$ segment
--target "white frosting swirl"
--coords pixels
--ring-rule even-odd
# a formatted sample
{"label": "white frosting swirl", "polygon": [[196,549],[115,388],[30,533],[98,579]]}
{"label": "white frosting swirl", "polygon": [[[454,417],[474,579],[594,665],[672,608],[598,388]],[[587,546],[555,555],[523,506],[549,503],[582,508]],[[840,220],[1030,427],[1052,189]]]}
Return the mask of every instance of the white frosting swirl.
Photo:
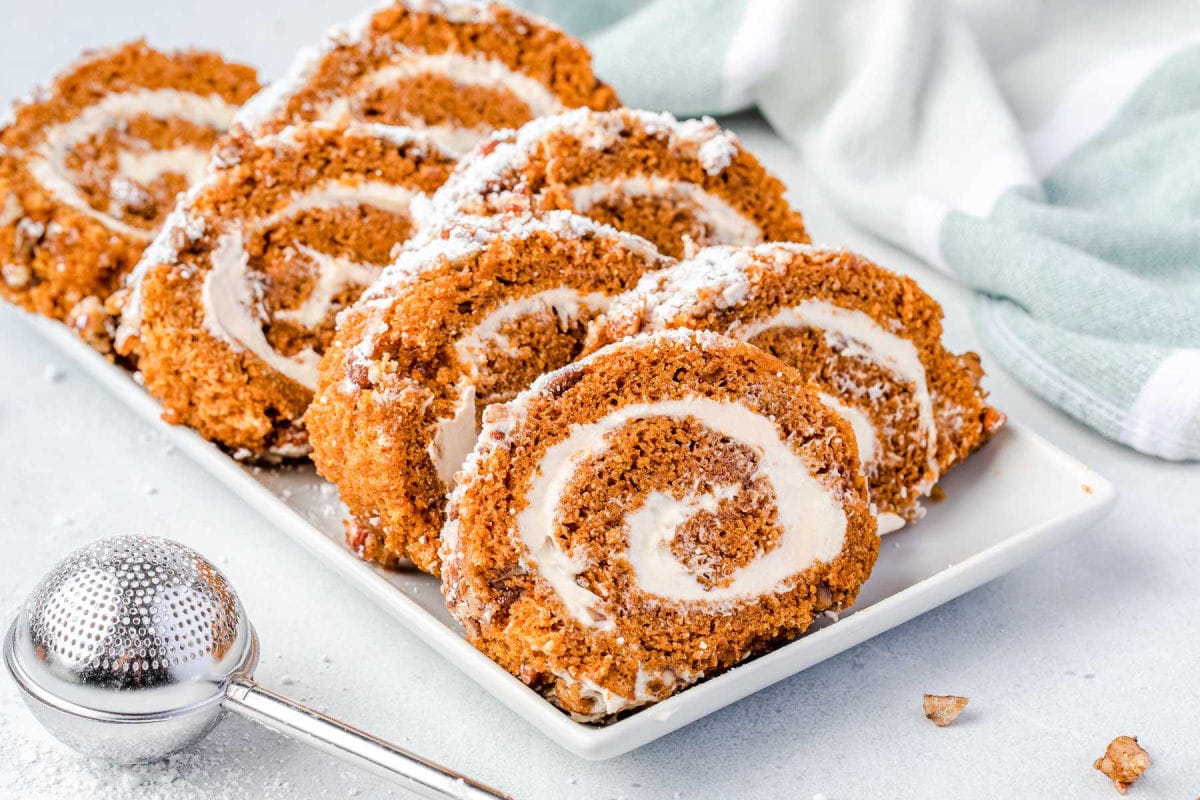
{"label": "white frosting swirl", "polygon": [[[922,494],[927,493],[937,481],[940,472],[937,459],[937,427],[925,368],[913,342],[886,330],[874,319],[861,311],[843,308],[827,301],[807,300],[793,306],[780,309],[769,317],[737,325],[730,329],[727,335],[747,341],[768,330],[780,327],[794,328],[807,327],[819,329],[833,339],[834,349],[843,355],[862,357],[886,369],[911,387],[913,399],[917,407],[920,430],[925,435],[928,472],[925,481],[915,489]],[[866,463],[865,449],[860,447],[862,460]]]}
{"label": "white frosting swirl", "polygon": [[605,631],[614,625],[603,613],[604,600],[576,581],[590,564],[586,551],[564,552],[555,534],[557,515],[566,489],[581,462],[606,448],[606,436],[633,420],[655,418],[695,419],[714,432],[751,447],[758,457],[758,474],[765,478],[774,492],[781,534],[774,548],[733,572],[726,586],[706,587],[677,559],[670,547],[680,525],[697,513],[714,513],[721,502],[737,493],[739,486],[720,486],[708,495],[690,495],[681,499],[659,492],[651,493],[641,507],[626,514],[627,550],[609,557],[627,559],[642,591],[667,601],[715,603],[750,598],[787,589],[787,579],[819,561],[830,561],[842,551],[848,519],[832,491],[813,476],[811,467],[783,438],[775,422],[739,404],[692,395],[684,399],[639,403],[624,406],[594,422],[573,425],[566,438],[547,448],[526,492],[527,506],[517,515],[516,526],[538,575],[554,589],[573,619]]}
{"label": "white frosting swirl", "polygon": [[437,420],[434,437],[427,447],[427,451],[440,479],[445,486],[453,487],[454,477],[472,450],[478,437],[476,421],[475,386],[464,381],[457,389],[458,399],[452,417]]}
{"label": "white frosting swirl", "polygon": [[877,460],[879,453],[879,443],[874,424],[870,417],[861,410],[847,405],[832,395],[820,391],[819,396],[824,405],[846,420],[851,425],[856,441],[860,463],[865,465]]}
{"label": "white frosting swirl", "polygon": [[624,197],[654,197],[674,205],[690,209],[693,217],[707,228],[715,244],[753,244],[764,240],[760,227],[720,197],[689,181],[668,179],[654,175],[632,175],[624,178],[593,182],[575,187],[571,190],[572,205],[577,212],[584,213],[599,203]]}
{"label": "white frosting swirl", "polygon": [[504,303],[492,311],[456,342],[455,346],[459,361],[474,373],[492,346],[512,357],[518,356],[518,350],[501,330],[505,325],[538,313],[552,313],[557,320],[560,329],[565,330],[576,320],[602,312],[608,307],[612,297],[602,292],[582,292],[571,287],[563,286],[545,290]]}
{"label": "white frosting swirl", "polygon": [[[256,355],[272,368],[304,387],[316,390],[320,356],[310,347],[290,356],[281,355],[272,347],[263,331],[266,315],[255,276],[249,271],[249,257],[240,231],[232,230],[221,235],[211,255],[211,268],[206,277],[201,294],[206,328],[212,335],[229,343],[237,349],[243,347]],[[298,308],[275,311],[272,318],[313,330],[324,321],[336,296],[349,287],[367,285],[380,275],[382,267],[324,253],[297,243],[295,248],[316,266],[317,274],[313,287],[304,302]],[[402,214],[418,192],[408,187],[373,181],[358,184],[326,183],[304,193],[297,193],[286,207],[252,224],[254,230],[265,230],[308,210],[367,205]]]}
{"label": "white frosting swirl", "polygon": [[442,482],[452,488],[456,473],[472,450],[478,435],[475,423],[476,398],[474,381],[478,380],[481,367],[485,364],[489,348],[494,347],[513,358],[519,355],[518,349],[501,330],[505,325],[538,313],[551,313],[563,331],[576,320],[602,312],[611,300],[610,296],[600,292],[584,292],[562,285],[501,304],[454,343],[457,356],[466,373],[456,390],[459,398],[452,416],[437,420],[434,438],[426,448]]}
{"label": "white frosting swirl", "polygon": [[[146,115],[160,119],[173,117],[220,131],[227,130],[238,108],[215,94],[207,97],[171,89],[143,90],[108,94],[93,105],[84,109],[74,118],[46,129],[43,140],[29,160],[28,167],[34,178],[61,202],[100,221],[110,229],[138,239],[150,239],[150,232],[129,225],[111,215],[93,208],[79,190],[66,163],[67,156],[75,147],[96,135],[117,127],[139,116]],[[191,183],[198,179],[208,158],[208,150],[185,145],[167,150],[120,153],[118,157],[119,176],[140,183],[148,183],[168,172],[182,173]]]}
{"label": "white frosting swirl", "polygon": [[[428,75],[440,75],[459,85],[507,90],[526,106],[534,118],[561,112],[564,108],[562,102],[545,84],[521,72],[513,70],[501,61],[480,56],[471,56],[456,52],[430,53],[418,50],[405,50],[389,63],[359,81],[351,94],[330,101],[320,113],[320,119],[336,121],[355,116],[352,110],[363,96],[376,89]],[[464,154],[493,131],[491,126],[471,128],[447,124],[427,124],[417,115],[408,115],[397,123],[421,130],[445,152],[456,157]]]}

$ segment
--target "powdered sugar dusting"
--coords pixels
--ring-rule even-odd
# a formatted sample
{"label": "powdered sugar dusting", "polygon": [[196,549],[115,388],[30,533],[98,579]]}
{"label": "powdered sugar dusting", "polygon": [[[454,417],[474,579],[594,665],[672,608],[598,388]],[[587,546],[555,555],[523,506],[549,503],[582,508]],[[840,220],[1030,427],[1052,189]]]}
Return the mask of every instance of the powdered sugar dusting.
{"label": "powdered sugar dusting", "polygon": [[363,296],[363,300],[368,302],[386,297],[396,288],[411,281],[428,266],[445,261],[455,263],[483,251],[492,243],[501,239],[524,239],[541,232],[559,237],[576,239],[590,237],[610,239],[648,260],[670,263],[650,242],[638,236],[621,231],[613,227],[567,211],[553,211],[537,216],[526,214],[505,214],[488,217],[461,216],[448,221],[441,230],[428,227],[406,245],[397,258]]}
{"label": "powdered sugar dusting", "polygon": [[453,156],[439,146],[435,140],[420,130],[403,126],[363,122],[354,122],[346,126],[346,135],[357,136],[365,136],[379,139],[421,158],[433,150],[448,156]]}
{"label": "powdered sugar dusting", "polygon": [[635,289],[615,301],[609,311],[608,318],[624,318],[631,313],[640,315],[647,330],[667,327],[681,320],[700,318],[714,312],[733,308],[752,299],[757,289],[754,271],[761,270],[783,273],[796,255],[814,251],[814,246],[794,243],[771,243],[752,247],[718,246],[704,248],[686,260],[671,268],[643,276]]}
{"label": "powdered sugar dusting", "polygon": [[[259,92],[244,105],[236,120],[237,124],[252,130],[281,115],[292,98],[301,91],[317,73],[329,54],[345,48],[357,48],[363,56],[373,60],[381,54],[393,57],[375,70],[364,64],[364,72],[355,78],[354,86],[370,90],[372,77],[377,73],[382,80],[389,70],[445,74],[453,80],[464,79],[469,83],[504,86],[530,101],[534,116],[560,109],[561,104],[548,86],[522,72],[514,72],[501,62],[481,54],[472,56],[451,51],[431,53],[393,42],[385,36],[372,37],[372,26],[379,14],[393,8],[402,8],[414,13],[434,15],[456,25],[496,23],[499,4],[466,0],[386,0],[327,31],[319,45],[300,49],[284,76]],[[466,149],[487,132],[448,126],[428,126],[429,132],[438,138],[443,149],[457,152]],[[352,86],[348,83],[324,100],[319,115],[327,120],[347,116],[352,104]],[[546,28],[558,32],[558,27],[536,15],[512,10],[518,26]],[[426,127],[416,119],[407,122],[417,127]]]}
{"label": "powdered sugar dusting", "polygon": [[605,150],[616,146],[623,135],[639,128],[650,135],[666,139],[672,151],[684,158],[696,158],[708,175],[718,175],[734,161],[741,149],[738,138],[709,118],[680,121],[670,114],[631,109],[599,112],[581,108],[531,121],[517,131],[499,131],[466,156],[449,180],[434,196],[433,206],[443,214],[459,212],[476,213],[529,207],[528,188],[523,186],[519,174],[529,162],[529,158],[550,137],[560,134],[571,135],[583,149]]}
{"label": "powdered sugar dusting", "polygon": [[[314,756],[300,745],[283,744],[278,736],[248,721],[228,719],[193,747],[153,764],[124,766],[78,755],[51,738],[37,723],[10,685],[0,692],[0,796],[30,800],[60,800],[67,797],[94,800],[286,800],[296,797],[296,764],[302,758],[311,762]],[[359,775],[346,772],[346,779],[352,783],[362,780]]]}

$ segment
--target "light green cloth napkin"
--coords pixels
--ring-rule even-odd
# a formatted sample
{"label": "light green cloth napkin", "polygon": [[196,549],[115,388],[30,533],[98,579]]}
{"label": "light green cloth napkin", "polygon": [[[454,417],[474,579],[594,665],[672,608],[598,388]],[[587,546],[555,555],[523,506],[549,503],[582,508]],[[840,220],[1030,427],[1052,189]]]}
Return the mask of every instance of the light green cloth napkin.
{"label": "light green cloth napkin", "polygon": [[670,110],[679,115],[720,114],[757,105],[780,134],[797,146],[824,190],[850,219],[972,286],[980,295],[973,315],[992,355],[1038,393],[1099,431],[1138,450],[1169,459],[1200,459],[1200,0],[642,0],[527,0],[522,4],[583,35],[595,52],[596,69],[631,106]]}

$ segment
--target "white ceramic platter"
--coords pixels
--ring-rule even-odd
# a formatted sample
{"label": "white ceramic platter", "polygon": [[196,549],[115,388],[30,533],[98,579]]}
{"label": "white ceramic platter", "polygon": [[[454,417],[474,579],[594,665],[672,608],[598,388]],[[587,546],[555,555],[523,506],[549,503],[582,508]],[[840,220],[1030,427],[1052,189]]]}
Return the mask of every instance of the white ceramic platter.
{"label": "white ceramic platter", "polygon": [[878,564],[854,608],[796,641],[611,724],[599,727],[577,723],[473,648],[445,609],[436,579],[417,572],[387,572],[360,561],[343,544],[343,508],[333,487],[318,477],[311,467],[256,468],[243,466],[189,430],[162,424],[158,404],[123,370],[101,358],[61,325],[35,318],[31,322],[59,348],[148,421],[162,428],[169,439],[250,505],[394,615],[406,627],[540,731],[571,752],[589,759],[606,759],[628,752],[952,599],[1033,558],[1074,533],[1085,530],[1112,507],[1117,493],[1108,481],[1012,420],[1002,432],[941,482],[947,499],[930,507],[927,516],[916,525],[885,537]]}

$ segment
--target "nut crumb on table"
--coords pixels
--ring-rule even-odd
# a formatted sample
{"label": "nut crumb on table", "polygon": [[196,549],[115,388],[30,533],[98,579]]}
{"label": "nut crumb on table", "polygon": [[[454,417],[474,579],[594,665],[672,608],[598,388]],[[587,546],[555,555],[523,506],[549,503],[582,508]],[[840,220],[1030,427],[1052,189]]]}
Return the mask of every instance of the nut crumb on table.
{"label": "nut crumb on table", "polygon": [[947,727],[955,721],[968,704],[969,698],[960,696],[946,695],[936,695],[924,694],[923,699],[923,705],[925,716],[939,727]]}
{"label": "nut crumb on table", "polygon": [[1151,761],[1146,750],[1139,745],[1136,736],[1118,736],[1109,743],[1103,756],[1095,761],[1093,766],[1111,779],[1118,792],[1124,794],[1150,765]]}

